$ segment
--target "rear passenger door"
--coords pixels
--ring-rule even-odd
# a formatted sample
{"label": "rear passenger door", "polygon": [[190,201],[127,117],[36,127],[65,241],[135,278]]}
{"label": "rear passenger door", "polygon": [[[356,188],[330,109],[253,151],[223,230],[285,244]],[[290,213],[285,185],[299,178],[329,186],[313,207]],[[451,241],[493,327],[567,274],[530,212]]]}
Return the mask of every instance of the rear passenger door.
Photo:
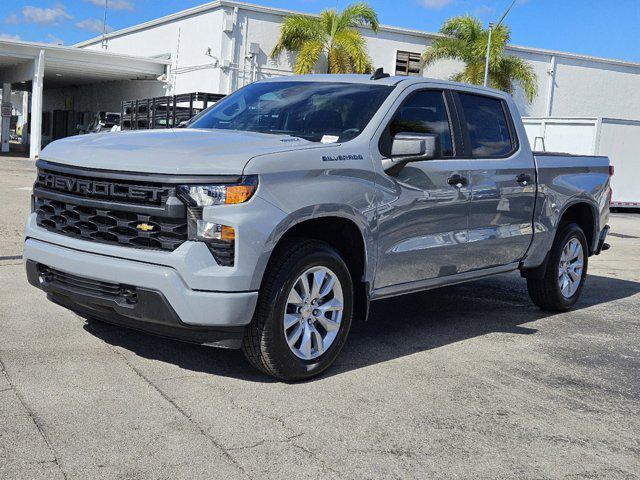
{"label": "rear passenger door", "polygon": [[469,268],[474,269],[486,268],[517,262],[524,256],[532,237],[532,222],[535,197],[535,168],[532,153],[520,144],[511,114],[518,115],[517,111],[511,111],[508,103],[502,98],[461,91],[455,94],[465,148],[465,153],[470,159],[469,166],[471,195],[467,242]]}

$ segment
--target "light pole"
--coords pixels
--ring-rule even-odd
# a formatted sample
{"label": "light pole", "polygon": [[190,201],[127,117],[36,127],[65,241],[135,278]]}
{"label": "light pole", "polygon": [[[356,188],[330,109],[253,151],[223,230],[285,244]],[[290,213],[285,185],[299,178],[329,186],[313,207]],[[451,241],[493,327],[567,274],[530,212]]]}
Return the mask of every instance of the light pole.
{"label": "light pole", "polygon": [[102,44],[102,48],[106,50],[108,47],[106,38],[107,30],[107,16],[108,4],[108,0],[105,0],[104,16],[103,21],[103,25]]}
{"label": "light pole", "polygon": [[489,23],[489,29],[487,46],[485,64],[484,82],[483,85],[487,88],[489,81],[489,67],[491,44],[492,32],[500,26],[509,12],[515,4],[517,0],[513,0],[512,2],[500,19],[497,24]]}

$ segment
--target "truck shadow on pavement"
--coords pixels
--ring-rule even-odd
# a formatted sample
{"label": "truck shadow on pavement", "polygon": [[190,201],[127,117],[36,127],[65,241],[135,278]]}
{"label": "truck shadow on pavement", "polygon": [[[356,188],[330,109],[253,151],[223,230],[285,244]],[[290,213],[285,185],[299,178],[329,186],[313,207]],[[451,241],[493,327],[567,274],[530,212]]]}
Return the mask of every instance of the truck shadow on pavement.
{"label": "truck shadow on pavement", "polygon": [[[541,311],[530,302],[525,281],[516,274],[508,274],[472,282],[373,302],[368,322],[354,321],[348,341],[336,362],[324,376],[329,377],[353,370],[492,333],[532,335],[538,333],[535,327],[522,325],[545,319],[555,322],[562,322],[562,314]],[[241,351],[216,349],[166,339],[88,319],[84,329],[109,344],[126,349],[141,357],[174,364],[186,370],[259,382],[273,382],[274,380],[254,370],[243,357]],[[582,296],[572,312],[630,297],[640,292],[640,283],[590,274]]]}

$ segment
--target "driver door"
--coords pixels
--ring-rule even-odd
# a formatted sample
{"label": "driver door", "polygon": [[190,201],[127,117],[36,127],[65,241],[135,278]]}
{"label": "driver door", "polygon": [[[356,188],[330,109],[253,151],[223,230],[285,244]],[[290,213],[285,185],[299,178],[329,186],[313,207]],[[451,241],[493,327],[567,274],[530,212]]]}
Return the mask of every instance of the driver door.
{"label": "driver door", "polygon": [[447,91],[435,89],[422,89],[418,86],[408,93],[400,103],[381,135],[379,145],[379,159],[389,158],[393,136],[400,132],[415,133],[433,133],[439,136],[441,154],[435,159],[409,162],[397,172],[383,172],[378,176],[383,199],[377,206],[378,233],[378,259],[374,289],[398,290],[411,289],[411,284],[456,274],[467,270],[467,236],[470,193],[468,160],[456,158],[456,152],[462,151],[451,94]]}

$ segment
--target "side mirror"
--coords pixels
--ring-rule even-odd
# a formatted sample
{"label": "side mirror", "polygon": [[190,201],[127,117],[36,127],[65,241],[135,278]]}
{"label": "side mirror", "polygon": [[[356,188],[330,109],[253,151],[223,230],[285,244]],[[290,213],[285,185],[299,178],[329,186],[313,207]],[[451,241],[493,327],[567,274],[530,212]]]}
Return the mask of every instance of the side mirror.
{"label": "side mirror", "polygon": [[415,161],[422,161],[437,158],[441,156],[439,137],[437,134],[400,132],[393,137],[392,141],[390,158],[383,160],[383,166],[386,171],[393,169],[401,168],[404,164]]}

